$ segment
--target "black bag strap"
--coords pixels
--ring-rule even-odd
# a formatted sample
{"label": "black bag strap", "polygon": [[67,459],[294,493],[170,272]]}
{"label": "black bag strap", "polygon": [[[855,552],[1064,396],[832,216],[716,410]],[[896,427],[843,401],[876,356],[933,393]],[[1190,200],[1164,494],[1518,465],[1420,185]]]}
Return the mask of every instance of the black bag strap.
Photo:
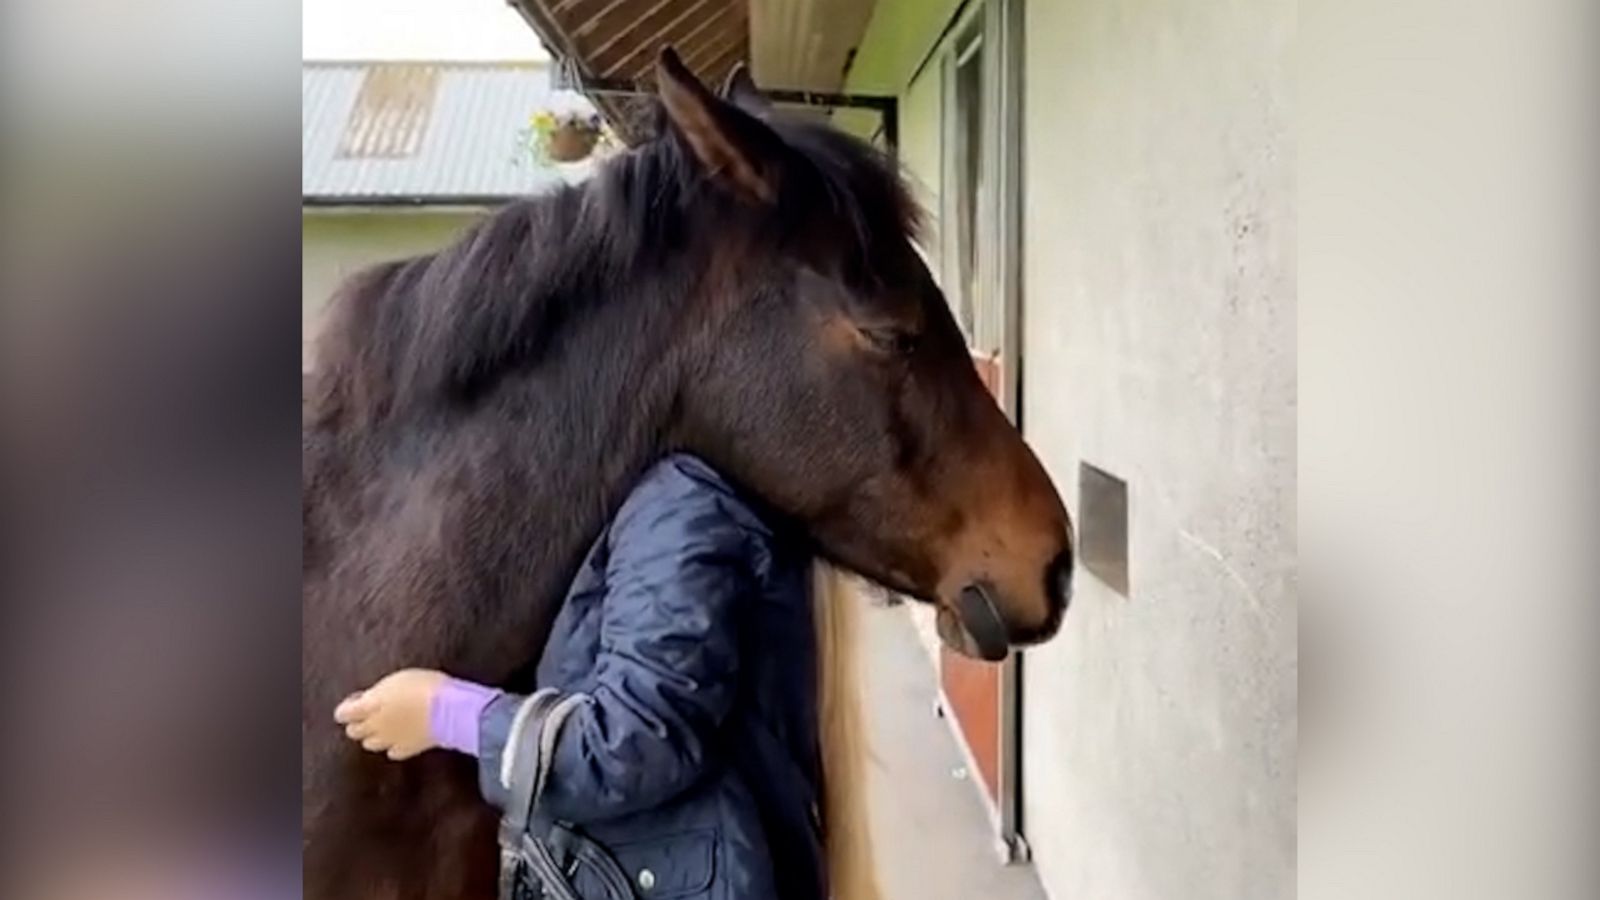
{"label": "black bag strap", "polygon": [[555,691],[541,690],[527,699],[525,708],[519,709],[502,753],[511,757],[507,780],[508,798],[502,817],[502,846],[506,845],[508,836],[513,847],[520,841],[520,837],[527,829],[540,785],[539,771],[542,765],[540,740],[527,740],[524,736],[531,730],[537,738],[540,723],[548,714],[556,699]]}
{"label": "black bag strap", "polygon": [[559,900],[580,900],[547,846],[529,833],[534,811],[548,775],[561,725],[576,705],[588,699],[582,694],[562,696],[552,689],[536,692],[518,713],[503,753],[510,756],[507,781],[508,799],[499,828],[500,861],[499,900],[516,900],[517,882],[525,865],[549,897]]}

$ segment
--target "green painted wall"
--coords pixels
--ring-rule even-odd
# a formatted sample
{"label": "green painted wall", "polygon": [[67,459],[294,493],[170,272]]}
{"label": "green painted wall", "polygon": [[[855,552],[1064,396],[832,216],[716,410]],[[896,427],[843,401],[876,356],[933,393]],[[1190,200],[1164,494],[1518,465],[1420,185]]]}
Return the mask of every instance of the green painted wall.
{"label": "green painted wall", "polygon": [[[914,89],[910,82],[918,65],[922,63],[948,23],[963,5],[963,0],[879,0],[861,41],[844,86],[845,92],[895,95],[903,104],[918,99],[906,95]],[[840,109],[834,116],[835,123],[844,130],[865,137],[871,136],[879,126],[876,113]],[[903,147],[910,142],[906,131],[926,129],[928,123],[914,118],[926,112],[910,113],[902,107],[900,126]],[[930,110],[937,116],[937,67],[930,65],[917,81],[931,83],[935,98]],[[936,119],[931,134],[934,141],[939,137]]]}
{"label": "green painted wall", "polygon": [[[919,203],[927,213],[927,231],[922,242],[932,264],[937,262],[939,193],[941,166],[941,90],[939,65],[930,63],[913,82],[911,77],[962,5],[964,0],[879,0],[860,44],[844,87],[847,92],[895,95],[899,100],[900,157]],[[876,114],[849,110],[836,111],[834,122],[845,130],[869,138],[880,125]]]}
{"label": "green painted wall", "polygon": [[372,264],[438,250],[456,238],[464,229],[482,217],[483,213],[468,210],[352,210],[304,212],[302,216],[302,307],[303,341],[309,342],[315,332],[328,297],[346,277]]}
{"label": "green painted wall", "polygon": [[962,0],[878,0],[846,80],[846,90],[852,92],[899,94],[905,89],[915,68],[924,58],[947,24],[962,5]]}

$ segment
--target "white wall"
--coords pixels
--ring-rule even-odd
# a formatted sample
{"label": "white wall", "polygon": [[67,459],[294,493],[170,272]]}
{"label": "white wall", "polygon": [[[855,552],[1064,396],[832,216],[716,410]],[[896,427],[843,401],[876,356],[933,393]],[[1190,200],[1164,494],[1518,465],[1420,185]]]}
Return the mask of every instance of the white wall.
{"label": "white wall", "polygon": [[1277,900],[1295,895],[1296,736],[1294,47],[1297,10],[1292,0],[1032,0],[1027,3],[1026,54],[1024,429],[1077,513],[1078,464],[1084,459],[1128,481],[1131,592],[1123,599],[1080,568],[1075,599],[1060,638],[1026,654],[1024,677],[1024,827],[1046,887],[1056,900]]}
{"label": "white wall", "polygon": [[327,299],[344,279],[351,274],[375,263],[437,250],[452,241],[462,230],[483,215],[472,211],[390,210],[359,210],[306,210],[302,220],[302,309],[303,339],[309,341],[315,331]]}

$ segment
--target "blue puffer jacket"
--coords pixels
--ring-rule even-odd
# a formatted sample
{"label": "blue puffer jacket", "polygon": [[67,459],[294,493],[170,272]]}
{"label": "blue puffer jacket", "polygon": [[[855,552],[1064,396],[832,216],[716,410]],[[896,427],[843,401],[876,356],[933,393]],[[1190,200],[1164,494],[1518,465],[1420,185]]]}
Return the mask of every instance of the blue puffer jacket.
{"label": "blue puffer jacket", "polygon": [[[642,479],[588,555],[567,597],[538,670],[539,701],[505,694],[490,704],[480,720],[480,784],[486,798],[504,809],[513,761],[519,752],[534,754],[545,772],[528,831],[537,838],[567,826],[607,848],[637,897],[669,900],[820,900],[826,896],[819,809],[820,777],[815,716],[815,645],[810,597],[810,554],[803,538],[758,515],[717,473],[697,458],[679,455],[660,462]],[[595,874],[580,867],[569,879],[584,900],[610,897]]]}

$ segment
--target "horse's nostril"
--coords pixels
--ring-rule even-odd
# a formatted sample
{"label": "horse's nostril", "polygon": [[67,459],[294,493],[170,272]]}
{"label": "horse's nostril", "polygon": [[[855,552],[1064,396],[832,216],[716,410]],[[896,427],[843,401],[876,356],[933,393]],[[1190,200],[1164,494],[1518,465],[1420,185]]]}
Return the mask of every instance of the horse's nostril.
{"label": "horse's nostril", "polygon": [[1072,593],[1072,581],[1074,562],[1070,548],[1061,552],[1050,564],[1046,573],[1046,589],[1049,596],[1058,609],[1064,609],[1070,601]]}
{"label": "horse's nostril", "polygon": [[1063,551],[1051,561],[1045,571],[1043,587],[1048,603],[1044,618],[1020,630],[1013,630],[1012,643],[1016,645],[1036,644],[1051,638],[1059,629],[1071,597],[1072,587],[1073,559],[1071,551]]}

